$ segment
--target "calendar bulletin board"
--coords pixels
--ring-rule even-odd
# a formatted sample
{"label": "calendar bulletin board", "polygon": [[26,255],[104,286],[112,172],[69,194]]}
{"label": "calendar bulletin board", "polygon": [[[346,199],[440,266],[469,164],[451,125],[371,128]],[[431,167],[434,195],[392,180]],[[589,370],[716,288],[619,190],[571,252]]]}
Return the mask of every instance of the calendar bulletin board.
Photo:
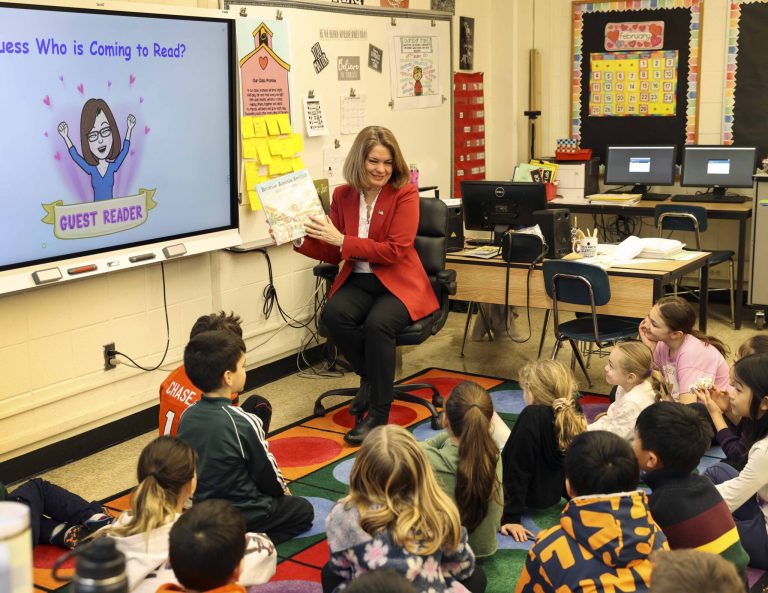
{"label": "calendar bulletin board", "polygon": [[583,148],[589,148],[603,161],[606,146],[610,144],[659,144],[674,143],[679,147],[696,142],[701,22],[701,0],[616,0],[603,2],[573,2],[573,55],[571,117],[571,137],[578,139]]}
{"label": "calendar bulletin board", "polygon": [[768,155],[768,121],[765,104],[768,87],[768,74],[765,63],[765,57],[768,53],[768,0],[729,0],[729,22],[722,139],[724,144],[738,144],[744,146],[757,146],[760,159]]}

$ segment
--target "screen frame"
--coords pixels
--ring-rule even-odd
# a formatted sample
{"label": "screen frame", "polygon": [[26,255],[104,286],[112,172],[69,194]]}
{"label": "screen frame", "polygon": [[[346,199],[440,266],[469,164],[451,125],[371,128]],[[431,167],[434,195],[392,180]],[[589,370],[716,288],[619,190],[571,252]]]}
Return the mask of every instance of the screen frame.
{"label": "screen frame", "polygon": [[[229,160],[229,223],[204,229],[117,244],[113,246],[0,265],[0,294],[38,286],[32,275],[37,271],[59,268],[62,276],[57,282],[74,279],[67,271],[83,265],[96,265],[96,270],[74,275],[78,278],[159,262],[172,257],[188,256],[239,245],[241,241],[239,231],[240,217],[238,125],[239,100],[236,37],[234,16],[214,10],[193,10],[177,7],[152,6],[156,11],[137,10],[136,6],[118,2],[90,2],[74,5],[70,2],[48,0],[43,4],[31,4],[10,0],[2,0],[0,8],[22,10],[38,10],[50,13],[72,13],[171,20],[217,22],[226,26],[227,45],[226,70],[227,74],[229,138],[228,154]],[[169,256],[163,251],[165,247],[182,244],[185,248],[183,255]],[[136,253],[146,256],[151,253],[153,257],[140,261],[129,261]]]}
{"label": "screen frame", "polygon": [[[510,228],[515,225],[528,226],[534,226],[536,222],[533,216],[533,212],[545,210],[547,206],[546,193],[546,187],[544,183],[480,180],[461,181],[463,223],[466,229],[481,232],[499,231],[496,227]],[[529,189],[540,188],[542,200],[541,207],[526,208],[522,215],[530,215],[530,219],[516,222],[496,224],[467,226],[466,205],[466,193],[465,188],[474,186],[484,188],[508,188],[512,187]],[[505,196],[497,196],[494,192],[483,196],[483,200],[476,200],[477,212],[482,219],[483,213],[482,202],[491,202],[493,198],[501,200],[515,201],[514,192],[507,199],[505,190]],[[475,208],[471,208],[473,216]],[[471,199],[470,203],[476,201]]]}
{"label": "screen frame", "polygon": [[[652,187],[655,186],[670,186],[674,185],[677,153],[677,146],[673,144],[647,145],[636,145],[610,145],[606,146],[606,162],[605,166],[604,183],[612,185],[639,185]],[[618,181],[613,178],[609,178],[610,163],[611,161],[610,157],[612,149],[636,149],[640,150],[647,149],[667,149],[672,148],[672,161],[671,174],[668,182],[666,179],[662,182],[650,181]]]}
{"label": "screen frame", "polygon": [[[754,182],[752,178],[755,172],[755,168],[757,163],[757,147],[751,146],[717,145],[687,145],[683,147],[682,169],[680,183],[680,187],[706,187],[743,188],[750,188],[754,186]],[[742,184],[733,184],[729,183],[721,184],[703,184],[686,180],[686,163],[687,155],[691,152],[699,150],[706,150],[708,149],[729,151],[752,150],[754,154],[754,158],[749,179],[749,183]]]}

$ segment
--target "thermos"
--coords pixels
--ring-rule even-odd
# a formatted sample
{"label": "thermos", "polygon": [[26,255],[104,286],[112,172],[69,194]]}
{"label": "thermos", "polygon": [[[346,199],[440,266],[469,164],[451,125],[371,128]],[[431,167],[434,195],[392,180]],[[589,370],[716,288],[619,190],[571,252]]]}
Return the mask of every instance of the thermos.
{"label": "thermos", "polygon": [[108,537],[99,537],[89,543],[79,546],[75,551],[75,575],[72,581],[72,593],[128,593],[128,582],[125,567],[125,556],[117,549],[113,540]]}
{"label": "thermos", "polygon": [[0,505],[0,591],[10,593],[31,593],[33,589],[32,576],[32,542],[29,507],[19,502],[2,501]]}

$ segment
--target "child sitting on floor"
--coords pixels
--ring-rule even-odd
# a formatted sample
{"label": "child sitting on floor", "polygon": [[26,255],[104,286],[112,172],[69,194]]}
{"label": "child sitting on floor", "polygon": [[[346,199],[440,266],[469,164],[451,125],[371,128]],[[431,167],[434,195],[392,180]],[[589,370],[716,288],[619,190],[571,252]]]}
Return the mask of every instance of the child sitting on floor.
{"label": "child sitting on floor", "polygon": [[[184,503],[194,492],[196,484],[195,468],[197,459],[194,449],[177,437],[163,436],[151,441],[141,452],[137,470],[138,484],[131,498],[131,510],[123,513],[112,525],[97,532],[95,536],[107,536],[113,538],[118,549],[125,554],[129,590],[138,593],[155,591],[158,585],[167,582],[175,582],[173,574],[166,566],[169,552],[169,533],[174,523],[180,516]],[[254,553],[247,554],[241,582],[249,585],[267,582],[275,572],[276,556],[272,542],[261,534],[250,534]]]}
{"label": "child sitting on floor", "polygon": [[693,550],[672,550],[655,552],[651,559],[653,566],[651,581],[651,593],[745,593],[744,583],[737,573],[732,563],[715,554]]}
{"label": "child sitting on floor", "polygon": [[486,576],[475,564],[475,558],[468,544],[466,530],[462,527],[456,506],[440,487],[418,443],[410,433],[398,425],[384,425],[373,429],[364,441],[353,466],[350,477],[349,494],[334,506],[325,523],[331,559],[322,570],[323,593],[339,592],[358,575],[371,570],[390,569],[400,573],[413,582],[418,591],[480,593],[485,590]]}
{"label": "child sitting on floor", "polygon": [[607,384],[617,386],[615,400],[609,407],[606,413],[598,418],[588,426],[588,430],[606,430],[628,440],[632,439],[637,418],[641,411],[656,401],[670,398],[667,386],[659,372],[653,369],[653,359],[651,350],[642,342],[619,342],[611,349],[605,369]]}
{"label": "child sitting on floor", "polygon": [[748,454],[743,470],[739,471],[731,465],[722,462],[706,469],[705,475],[711,478],[734,517],[741,541],[749,556],[751,567],[768,570],[768,412],[768,354],[753,354],[740,359],[733,367],[733,390],[731,394],[731,404],[734,413],[751,421],[747,438]]}
{"label": "child sitting on floor", "polygon": [[200,502],[187,511],[174,523],[169,536],[169,561],[174,574],[180,585],[168,583],[161,585],[156,593],[184,592],[207,593],[245,593],[245,587],[237,582],[243,581],[244,555],[249,554],[255,549],[250,544],[265,546],[259,551],[274,555],[274,547],[267,539],[260,536],[254,541],[246,531],[245,521],[239,511],[224,501],[212,500]]}
{"label": "child sitting on floor", "polygon": [[311,528],[315,510],[309,501],[291,494],[274,457],[271,453],[259,418],[229,404],[230,393],[242,391],[245,381],[245,345],[242,339],[227,330],[198,333],[187,345],[184,354],[185,368],[191,380],[205,391],[201,399],[185,411],[180,422],[178,436],[190,444],[199,456],[197,489],[194,500],[219,499],[228,501],[244,515],[249,531],[266,533],[277,545]]}
{"label": "child sitting on floor", "polygon": [[458,506],[461,522],[469,534],[469,543],[477,558],[491,556],[497,549],[496,534],[502,512],[502,467],[498,448],[492,436],[492,421],[494,409],[489,394],[477,383],[466,381],[455,386],[445,404],[444,420],[446,431],[422,443],[422,447],[444,491]]}
{"label": "child sitting on floor", "polygon": [[649,585],[651,570],[650,554],[655,550],[667,548],[665,537],[650,515],[646,494],[638,490],[639,472],[638,462],[628,441],[606,431],[591,431],[574,438],[565,456],[566,489],[572,498],[562,511],[559,524],[541,533],[529,553],[517,584],[516,593],[558,593],[566,591],[590,591],[596,593],[620,591],[646,591]]}
{"label": "child sitting on floor", "polygon": [[[729,391],[722,391],[713,386],[711,389],[696,390],[696,394],[700,402],[706,407],[716,431],[716,438],[726,456],[728,462],[738,469],[741,469],[746,461],[748,447],[747,442],[750,420],[736,415],[731,409]],[[756,334],[744,342],[738,349],[734,364],[740,359],[751,354],[768,354],[768,335]]]}
{"label": "child sitting on floor", "polygon": [[639,327],[640,338],[653,352],[654,367],[660,371],[669,385],[672,398],[676,401],[687,404],[696,402],[696,396],[692,391],[695,387],[707,384],[713,384],[721,390],[726,390],[729,384],[729,369],[725,358],[729,352],[722,340],[695,330],[696,312],[691,304],[678,296],[668,296],[659,299]]}
{"label": "child sitting on floor", "polygon": [[73,549],[92,533],[111,523],[113,519],[97,501],[89,502],[77,495],[55,484],[39,478],[33,478],[15,489],[9,494],[4,485],[0,482],[0,502],[4,500],[23,503],[29,507],[33,546],[39,544],[48,544]]}
{"label": "child sitting on floor", "polygon": [[587,428],[586,420],[578,408],[576,382],[571,371],[560,362],[551,360],[536,360],[521,368],[519,380],[526,406],[519,415],[502,453],[504,497],[504,511],[502,519],[501,534],[512,536],[517,541],[525,541],[534,535],[521,524],[521,516],[526,507],[543,508],[556,504],[564,493],[563,455],[572,440]]}
{"label": "child sitting on floor", "polygon": [[[184,411],[199,400],[203,390],[196,386],[189,378],[183,364],[170,373],[160,386],[159,395],[159,430],[161,435],[176,435],[180,418]],[[190,339],[203,332],[223,330],[231,332],[242,339],[241,318],[233,313],[227,315],[222,311],[215,314],[204,315],[198,318],[190,332]],[[269,432],[272,410],[270,403],[263,397],[256,395],[252,395],[242,404],[242,408],[247,412],[255,414],[261,419],[265,434]],[[229,395],[234,406],[239,405],[239,393],[235,392]]]}
{"label": "child sitting on floor", "polygon": [[729,510],[717,490],[707,478],[694,472],[705,452],[709,449],[712,437],[712,428],[703,413],[691,406],[685,406],[672,402],[659,402],[646,408],[638,417],[633,448],[644,473],[643,480],[652,490],[649,506],[654,519],[666,535],[670,548],[691,548],[721,555],[733,563],[739,573],[744,573],[748,560]]}

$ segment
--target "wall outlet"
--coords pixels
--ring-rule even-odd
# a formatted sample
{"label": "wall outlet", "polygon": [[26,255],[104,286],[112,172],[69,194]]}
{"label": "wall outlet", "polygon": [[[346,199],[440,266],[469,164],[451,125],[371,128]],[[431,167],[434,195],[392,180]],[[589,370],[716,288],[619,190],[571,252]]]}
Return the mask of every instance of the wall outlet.
{"label": "wall outlet", "polygon": [[104,345],[103,348],[104,370],[107,371],[116,369],[117,364],[117,360],[115,354],[116,351],[115,342]]}

